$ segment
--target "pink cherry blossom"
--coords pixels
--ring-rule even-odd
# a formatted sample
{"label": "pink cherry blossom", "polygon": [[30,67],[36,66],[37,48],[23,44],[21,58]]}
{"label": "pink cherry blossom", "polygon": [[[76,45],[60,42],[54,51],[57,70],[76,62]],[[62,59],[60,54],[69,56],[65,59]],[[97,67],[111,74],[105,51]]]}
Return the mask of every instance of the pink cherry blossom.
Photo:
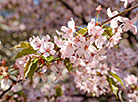
{"label": "pink cherry blossom", "polygon": [[123,2],[124,2],[124,7],[126,8],[128,4],[132,3],[134,0],[119,0]]}
{"label": "pink cherry blossom", "polygon": [[54,49],[54,44],[50,42],[44,42],[40,49],[40,52],[43,53],[44,57],[50,56],[51,55],[49,54],[54,55],[56,51]]}
{"label": "pink cherry blossom", "polygon": [[62,56],[60,57],[64,58],[62,59],[69,58],[75,53],[75,49],[76,49],[74,45],[71,43],[67,43],[65,47],[64,45],[60,50],[60,51],[62,54]]}
{"label": "pink cherry blossom", "polygon": [[117,44],[118,44],[120,39],[122,38],[121,35],[122,31],[121,26],[119,26],[116,33],[110,38],[108,44],[107,45],[108,47],[112,47]]}
{"label": "pink cherry blossom", "polygon": [[40,48],[42,44],[42,40],[37,36],[38,37],[33,36],[33,38],[30,38],[29,41],[31,46],[32,46],[34,50],[36,50],[40,49]]}
{"label": "pink cherry blossom", "polygon": [[67,38],[72,38],[73,37],[73,33],[77,32],[76,31],[75,27],[75,23],[72,17],[71,19],[68,23],[68,27],[64,26],[61,27],[61,31],[62,31],[66,34],[61,33],[57,31],[57,32],[59,35],[63,35],[64,38],[69,39]]}
{"label": "pink cherry blossom", "polygon": [[92,18],[90,22],[89,22],[87,27],[88,31],[88,34],[91,35],[92,33],[93,28],[95,25],[95,19]]}
{"label": "pink cherry blossom", "polygon": [[[110,26],[113,28],[117,28],[118,26],[118,21],[121,21],[119,20],[123,17],[119,16],[115,18],[110,21]],[[112,13],[110,8],[107,9],[107,14],[109,18],[110,18],[118,14],[118,11],[113,11]]]}
{"label": "pink cherry blossom", "polygon": [[102,9],[100,4],[96,9],[98,13],[101,9]]}
{"label": "pink cherry blossom", "polygon": [[137,33],[137,28],[133,23],[137,21],[138,21],[138,13],[137,16],[131,20],[127,19],[129,18],[124,18],[120,19],[122,20],[123,23],[124,21],[123,25],[123,29],[125,32],[129,30],[132,30],[134,35],[135,34]]}
{"label": "pink cherry blossom", "polygon": [[103,74],[107,74],[109,70],[108,66],[105,64],[100,64],[97,70],[99,73]]}
{"label": "pink cherry blossom", "polygon": [[73,63],[73,67],[77,67],[82,66],[82,67],[86,66],[85,60],[84,60],[80,58],[78,58],[74,56],[73,55],[70,59],[70,62]]}
{"label": "pink cherry blossom", "polygon": [[106,36],[100,36],[99,38],[95,40],[95,45],[98,46],[96,47],[100,49],[104,47],[103,46],[107,40]]}
{"label": "pink cherry blossom", "polygon": [[12,84],[12,81],[8,79],[2,79],[1,82],[1,87],[3,90],[7,90]]}
{"label": "pink cherry blossom", "polygon": [[132,75],[129,75],[124,79],[128,85],[135,84],[138,82],[138,78],[135,76],[131,74]]}
{"label": "pink cherry blossom", "polygon": [[19,58],[17,59],[15,63],[15,64],[19,69],[21,77],[22,80],[24,76],[24,70],[25,64],[27,60],[27,57],[23,56],[25,57]]}
{"label": "pink cherry blossom", "polygon": [[103,30],[100,26],[95,26],[95,19],[91,19],[91,20],[88,24],[87,28],[88,30],[88,34],[91,35],[96,39],[104,32],[104,28]]}

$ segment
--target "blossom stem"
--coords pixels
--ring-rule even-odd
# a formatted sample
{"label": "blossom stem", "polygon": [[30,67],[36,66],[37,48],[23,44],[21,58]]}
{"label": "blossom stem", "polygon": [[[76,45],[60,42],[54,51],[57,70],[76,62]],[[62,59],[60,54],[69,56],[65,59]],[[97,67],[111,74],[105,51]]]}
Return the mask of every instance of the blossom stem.
{"label": "blossom stem", "polygon": [[110,23],[108,22],[103,25],[100,26],[102,27],[106,25]]}
{"label": "blossom stem", "polygon": [[78,32],[74,32],[78,35],[80,35]]}
{"label": "blossom stem", "polygon": [[101,25],[101,26],[107,23],[118,16],[124,15],[126,13],[134,9],[138,8],[138,5],[134,5],[136,6],[132,6],[132,7],[125,10],[114,16],[108,19],[99,25]]}
{"label": "blossom stem", "polygon": [[97,12],[96,23],[98,23],[99,13],[100,12]]}
{"label": "blossom stem", "polygon": [[86,31],[88,30],[79,26],[77,26],[75,27]]}

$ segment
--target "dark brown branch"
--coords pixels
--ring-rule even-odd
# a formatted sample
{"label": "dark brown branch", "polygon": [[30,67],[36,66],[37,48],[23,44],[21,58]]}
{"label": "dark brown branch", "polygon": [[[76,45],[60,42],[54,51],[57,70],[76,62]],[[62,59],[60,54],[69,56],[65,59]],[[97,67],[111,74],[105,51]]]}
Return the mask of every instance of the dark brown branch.
{"label": "dark brown branch", "polygon": [[12,86],[12,84],[7,90],[3,91],[1,95],[0,96],[0,100],[10,89],[11,91]]}
{"label": "dark brown branch", "polygon": [[[84,99],[86,101],[88,99],[98,99],[96,98],[98,97],[94,97],[90,95],[88,96],[85,94],[78,94],[74,95],[71,95],[71,97],[79,97],[83,98],[83,101],[81,102],[84,102]],[[113,94],[106,94],[106,98],[109,99],[113,97],[115,97],[115,95]],[[105,95],[100,95],[98,98],[99,99],[105,97]],[[120,99],[115,99],[118,100],[120,102]],[[106,99],[105,100],[106,102]]]}
{"label": "dark brown branch", "polygon": [[116,15],[112,17],[100,24],[101,25],[103,25],[107,23],[113,19],[119,16],[123,15],[132,10],[137,8],[138,6],[138,5],[134,5],[136,6],[133,6],[130,8],[123,11]]}
{"label": "dark brown branch", "polygon": [[[12,84],[7,90],[3,91],[1,95],[0,94],[0,99],[9,91],[10,91],[13,86]],[[12,79],[13,83],[17,84],[18,83],[22,81],[24,80],[22,80],[16,81]]]}
{"label": "dark brown branch", "polygon": [[72,14],[78,18],[80,18],[84,24],[87,24],[87,22],[82,14],[80,17],[78,14],[76,14],[72,7],[62,0],[57,0],[59,1],[68,9],[72,12]]}

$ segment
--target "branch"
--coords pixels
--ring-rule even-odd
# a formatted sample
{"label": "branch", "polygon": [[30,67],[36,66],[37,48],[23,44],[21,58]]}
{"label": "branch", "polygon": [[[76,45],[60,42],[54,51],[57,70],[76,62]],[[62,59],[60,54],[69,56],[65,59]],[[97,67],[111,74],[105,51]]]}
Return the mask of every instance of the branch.
{"label": "branch", "polygon": [[87,24],[87,22],[82,14],[80,17],[78,14],[76,14],[72,8],[72,7],[62,0],[57,0],[59,1],[68,9],[72,12],[72,14],[78,18],[80,18],[84,24]]}
{"label": "branch", "polygon": [[[84,102],[84,99],[86,101],[88,99],[98,99],[96,98],[98,97],[94,97],[90,95],[90,96],[85,95],[87,94],[74,94],[76,95],[71,95],[71,97],[79,97],[83,98],[83,101],[81,102]],[[113,94],[107,94],[106,93],[106,98],[109,99],[113,97],[115,97],[115,95]],[[105,95],[100,95],[98,98],[99,99],[103,99],[101,98],[105,97]],[[115,99],[118,100],[120,102],[120,99]]]}
{"label": "branch", "polygon": [[116,15],[112,17],[100,24],[101,25],[103,25],[107,23],[118,16],[124,15],[126,13],[132,10],[137,8],[138,6],[138,5],[136,5],[132,7],[123,11]]}
{"label": "branch", "polygon": [[7,90],[3,91],[1,95],[0,96],[0,100],[10,89],[11,91],[12,86],[12,84]]}
{"label": "branch", "polygon": [[[0,94],[0,99],[9,91],[10,91],[13,86],[12,84],[7,90],[3,91],[1,95]],[[22,81],[24,80],[22,80],[16,81],[12,79],[13,82],[17,84],[18,83]]]}

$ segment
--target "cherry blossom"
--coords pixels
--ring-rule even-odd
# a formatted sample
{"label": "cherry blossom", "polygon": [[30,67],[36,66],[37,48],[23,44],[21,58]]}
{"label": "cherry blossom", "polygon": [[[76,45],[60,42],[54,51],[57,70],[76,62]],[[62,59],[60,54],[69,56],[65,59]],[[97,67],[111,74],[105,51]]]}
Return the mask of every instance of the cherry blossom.
{"label": "cherry blossom", "polygon": [[[117,28],[118,26],[118,21],[121,21],[119,20],[123,17],[119,16],[113,19],[109,22],[111,27],[113,28]],[[107,14],[109,18],[110,18],[118,14],[118,11],[113,11],[112,13],[110,8],[107,9]]]}
{"label": "cherry blossom", "polygon": [[[24,102],[24,94],[25,96],[25,101],[48,102],[59,102],[57,101],[66,102],[78,102],[83,101],[87,96],[91,98],[90,94],[97,97],[111,93],[112,90],[117,97],[119,92],[120,91],[114,90],[119,88],[128,94],[127,96],[130,98],[134,97],[136,100],[138,78],[125,70],[132,67],[137,64],[138,58],[134,57],[138,53],[130,48],[125,48],[120,45],[116,49],[117,43],[118,45],[121,38],[122,40],[121,34],[125,31],[132,30],[135,35],[136,31],[136,27],[132,24],[137,21],[137,16],[131,20],[130,19],[119,16],[109,21],[110,25],[105,25],[101,23],[97,24],[94,18],[91,18],[91,20],[85,28],[77,26],[73,18],[67,23],[67,27],[62,25],[61,31],[55,30],[58,35],[54,35],[53,40],[49,35],[43,36],[36,36],[30,37],[29,42],[25,42],[32,46],[28,48],[22,48],[18,54],[22,54],[22,57],[18,58],[15,63],[14,69],[5,67],[5,62],[1,63],[0,69],[0,73],[2,76],[1,85],[1,89],[13,87],[11,91],[13,95],[10,100],[11,102],[15,98],[19,99]],[[111,18],[118,14],[117,10],[112,12],[108,7],[107,12],[108,17]],[[34,50],[33,54],[21,52],[25,49]],[[126,83],[123,84],[128,88],[126,89],[122,89],[122,81]],[[86,96],[80,98],[76,97],[77,94],[81,96],[86,95]],[[99,12],[101,9],[100,5],[96,10]],[[14,87],[14,84],[18,85],[18,82],[21,87],[17,86]],[[16,71],[17,73],[11,74],[12,71]],[[17,90],[13,89],[17,87]],[[22,94],[17,94],[23,92]],[[81,34],[81,32],[85,34]],[[25,80],[24,75],[26,78]]]}
{"label": "cherry blossom", "polygon": [[101,9],[102,9],[100,4],[96,9],[98,13]]}
{"label": "cherry blossom", "polygon": [[106,64],[100,64],[98,69],[96,70],[100,73],[103,74],[107,74],[109,70],[109,69]]}
{"label": "cherry blossom", "polygon": [[66,34],[61,33],[57,31],[58,34],[61,35],[65,35],[63,37],[67,39],[70,38],[74,37],[73,36],[73,33],[77,32],[76,31],[75,27],[75,23],[72,17],[71,19],[68,23],[68,27],[64,26],[61,27],[61,31],[62,31]]}
{"label": "cherry blossom", "polygon": [[138,80],[138,78],[136,76],[132,75],[129,75],[124,79],[128,85],[135,84],[137,84]]}
{"label": "cherry blossom", "polygon": [[126,8],[128,4],[132,3],[134,0],[119,0],[123,2],[124,2],[124,7]]}
{"label": "cherry blossom", "polygon": [[46,57],[51,55],[49,54],[54,55],[56,51],[52,49],[54,49],[54,44],[50,42],[45,43],[47,42],[44,42],[44,43],[40,49],[40,52],[43,53],[43,56]]}
{"label": "cherry blossom", "polygon": [[22,80],[24,76],[24,70],[25,64],[28,58],[24,56],[25,57],[19,58],[17,59],[15,63],[15,64],[19,69],[21,77]]}
{"label": "cherry blossom", "polygon": [[35,50],[41,49],[40,48],[42,44],[42,40],[37,36],[38,37],[32,36],[34,37],[29,39],[30,43],[30,44],[34,49]]}
{"label": "cherry blossom", "polygon": [[9,88],[12,84],[12,81],[8,79],[2,79],[1,82],[1,88],[5,90]]}
{"label": "cherry blossom", "polygon": [[129,18],[124,18],[120,19],[122,20],[123,23],[124,21],[123,25],[123,29],[125,32],[129,30],[132,30],[134,35],[135,34],[137,33],[137,28],[133,23],[137,21],[138,21],[138,15],[137,13],[136,17],[131,20],[127,19]]}

